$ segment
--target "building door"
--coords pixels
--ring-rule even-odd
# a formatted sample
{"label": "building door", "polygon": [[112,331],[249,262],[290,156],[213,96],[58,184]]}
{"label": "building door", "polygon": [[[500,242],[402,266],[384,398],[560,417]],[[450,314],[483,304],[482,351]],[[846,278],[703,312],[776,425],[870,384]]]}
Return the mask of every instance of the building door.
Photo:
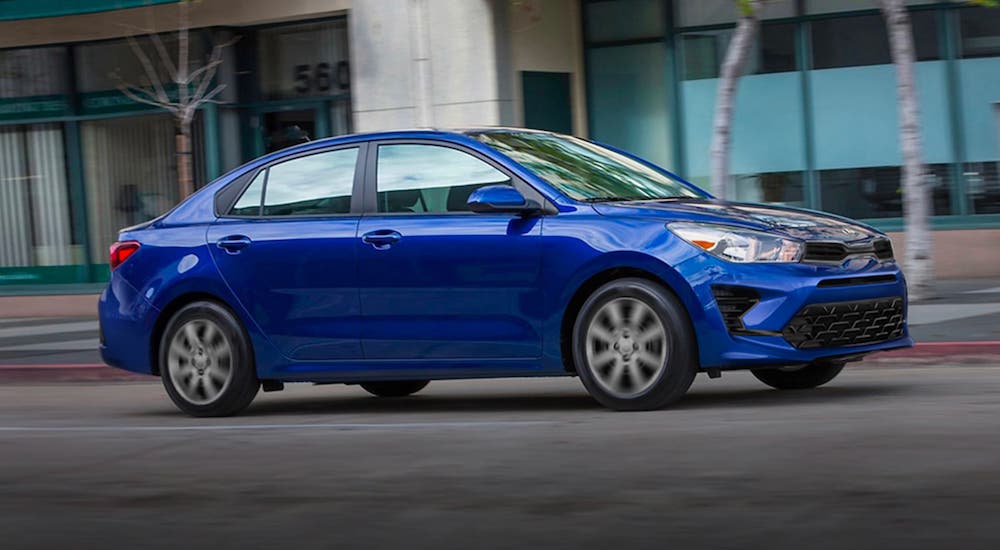
{"label": "building door", "polygon": [[260,130],[263,143],[263,153],[269,153],[302,143],[317,139],[316,109],[301,109],[299,110],[276,111],[262,113],[260,117]]}
{"label": "building door", "polygon": [[524,109],[524,125],[528,128],[551,131],[566,134],[573,134],[570,80],[570,73],[523,71],[522,76],[522,94]]}

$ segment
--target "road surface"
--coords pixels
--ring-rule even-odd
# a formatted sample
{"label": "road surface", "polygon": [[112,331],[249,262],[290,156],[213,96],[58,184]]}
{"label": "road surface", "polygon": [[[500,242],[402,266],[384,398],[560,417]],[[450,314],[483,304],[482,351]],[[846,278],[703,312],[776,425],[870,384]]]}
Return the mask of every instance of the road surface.
{"label": "road surface", "polygon": [[851,368],[828,387],[804,392],[771,391],[745,373],[728,373],[720,381],[699,377],[690,395],[674,409],[644,413],[612,413],[595,406],[575,379],[436,382],[415,397],[398,400],[371,398],[358,387],[293,385],[282,393],[262,394],[246,415],[228,419],[190,419],[176,413],[157,382],[0,385],[0,539],[2,548],[248,548],[710,548],[825,549],[1000,548],[1000,366],[864,367]]}

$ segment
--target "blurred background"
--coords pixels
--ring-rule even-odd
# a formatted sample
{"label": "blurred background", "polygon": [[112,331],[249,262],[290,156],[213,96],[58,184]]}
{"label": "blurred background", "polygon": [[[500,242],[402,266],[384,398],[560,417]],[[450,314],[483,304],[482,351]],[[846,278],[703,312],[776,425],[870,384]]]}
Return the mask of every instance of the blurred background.
{"label": "blurred background", "polygon": [[[1000,288],[1000,8],[948,0],[907,0],[916,50],[916,81],[933,207],[936,299],[909,306],[909,323],[917,348],[873,356],[816,392],[774,392],[738,372],[711,382],[700,376],[689,396],[670,410],[618,415],[598,408],[575,379],[435,382],[417,397],[401,401],[372,399],[356,387],[291,385],[286,391],[261,395],[245,417],[211,420],[183,418],[168,402],[157,379],[107,369],[98,356],[97,296],[108,279],[107,253],[120,228],[153,218],[177,204],[183,194],[260,155],[304,141],[357,132],[413,127],[522,126],[583,136],[634,152],[706,187],[709,180],[709,148],[720,69],[739,17],[739,0],[16,0],[0,0],[0,535],[3,548],[228,547],[235,546],[465,548],[720,548],[999,548]],[[858,218],[888,233],[902,259],[903,202],[896,82],[884,20],[874,0],[769,0],[736,99],[728,198],[811,208]]]}
{"label": "blurred background", "polygon": [[[191,71],[206,65],[215,47],[224,44],[211,84],[224,87],[213,101],[198,106],[191,122],[192,175],[195,188],[254,157],[304,140],[387,128],[510,125],[573,133],[633,151],[705,187],[708,183],[708,152],[718,71],[739,13],[735,0],[376,0],[203,0],[187,3]],[[179,95],[169,68],[178,58],[179,3],[168,0],[4,0],[0,5],[0,291],[12,287],[99,283],[107,281],[106,250],[119,228],[157,216],[178,201],[176,123],[164,109],[134,101],[119,90],[122,84],[151,87],[149,72],[134,47],[141,48],[172,99]],[[874,0],[772,0],[761,11],[762,24],[736,103],[729,198],[821,209],[867,221],[897,238],[902,228],[901,175],[894,74],[885,25]],[[944,277],[998,277],[1000,271],[1000,9],[970,6],[967,2],[910,0],[926,163],[931,167],[937,273]]]}

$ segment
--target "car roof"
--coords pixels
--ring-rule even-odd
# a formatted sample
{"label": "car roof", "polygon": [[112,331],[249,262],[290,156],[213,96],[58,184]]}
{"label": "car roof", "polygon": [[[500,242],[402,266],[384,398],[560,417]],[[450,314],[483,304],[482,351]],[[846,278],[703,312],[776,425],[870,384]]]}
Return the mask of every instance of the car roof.
{"label": "car roof", "polygon": [[317,147],[362,141],[393,139],[449,137],[468,137],[476,134],[487,133],[551,133],[539,130],[513,127],[491,126],[455,128],[423,128],[403,129],[356,133],[321,139],[294,145],[281,151],[286,152],[301,149],[311,149]]}

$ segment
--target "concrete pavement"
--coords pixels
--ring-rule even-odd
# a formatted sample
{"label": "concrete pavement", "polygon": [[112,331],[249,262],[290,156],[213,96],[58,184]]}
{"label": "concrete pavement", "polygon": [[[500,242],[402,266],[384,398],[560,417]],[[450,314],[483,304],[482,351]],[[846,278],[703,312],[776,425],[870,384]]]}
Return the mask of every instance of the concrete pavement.
{"label": "concrete pavement", "polygon": [[766,388],[747,373],[726,374],[720,381],[700,377],[689,395],[672,409],[643,413],[613,413],[597,407],[574,379],[436,382],[412,398],[389,400],[370,397],[357,387],[292,385],[285,392],[261,395],[245,416],[228,419],[192,419],[177,414],[157,383],[0,386],[0,537],[4,549],[39,548],[455,548],[626,548],[911,549],[932,548],[992,549],[1000,547],[1000,429],[1000,367],[947,365],[939,368],[850,367],[826,388],[784,393]]}

